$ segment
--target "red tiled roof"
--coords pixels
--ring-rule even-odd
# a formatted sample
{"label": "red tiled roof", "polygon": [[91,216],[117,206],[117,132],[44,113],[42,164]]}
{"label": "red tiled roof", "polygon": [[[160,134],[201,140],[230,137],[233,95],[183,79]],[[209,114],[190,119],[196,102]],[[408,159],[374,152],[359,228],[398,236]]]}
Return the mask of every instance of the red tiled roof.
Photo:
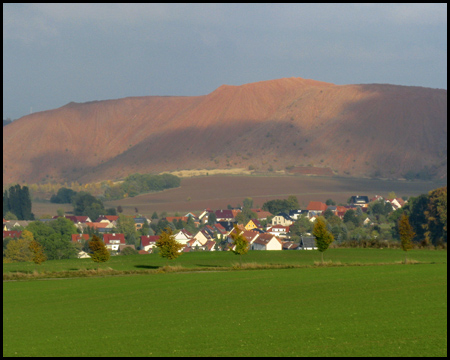
{"label": "red tiled roof", "polygon": [[155,235],[151,236],[147,235],[148,236],[143,235],[145,236],[141,236],[141,246],[143,247],[148,246],[154,244],[159,240],[159,236]]}
{"label": "red tiled roof", "polygon": [[89,240],[90,236],[89,234],[72,234],[72,242],[77,243],[75,242],[79,242],[84,239],[85,241]]}
{"label": "red tiled roof", "polygon": [[91,227],[95,229],[100,228],[106,228],[109,224],[105,222],[86,222],[85,224],[89,227]]}
{"label": "red tiled roof", "polygon": [[324,203],[316,201],[310,201],[308,206],[307,209],[308,210],[320,211],[324,211],[327,209],[327,205]]}
{"label": "red tiled roof", "polygon": [[8,237],[15,238],[19,238],[21,235],[22,231],[3,231],[3,238]]}
{"label": "red tiled roof", "polygon": [[105,244],[109,244],[111,240],[119,240],[120,242],[120,244],[126,244],[125,237],[124,239],[124,234],[112,233],[114,234],[103,234],[103,240]]}

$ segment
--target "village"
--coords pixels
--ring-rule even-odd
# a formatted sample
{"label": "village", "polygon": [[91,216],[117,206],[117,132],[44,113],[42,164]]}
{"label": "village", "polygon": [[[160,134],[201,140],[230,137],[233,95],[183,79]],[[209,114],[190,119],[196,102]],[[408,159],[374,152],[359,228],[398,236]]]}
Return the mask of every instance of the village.
{"label": "village", "polygon": [[[165,224],[170,226],[175,236],[175,240],[184,246],[179,252],[204,251],[223,251],[234,250],[231,237],[236,225],[240,232],[248,242],[250,250],[316,250],[315,238],[310,233],[305,231],[299,236],[294,236],[294,226],[299,219],[306,219],[312,225],[318,216],[330,215],[344,221],[347,212],[363,214],[368,212],[369,204],[379,203],[384,205],[389,204],[394,211],[405,205],[406,201],[401,198],[385,199],[377,194],[371,199],[367,196],[354,195],[350,198],[348,205],[329,205],[320,201],[310,201],[306,209],[296,209],[274,214],[255,207],[251,211],[256,217],[243,221],[241,215],[243,208],[220,209],[215,211],[208,208],[198,214],[189,212],[181,216],[166,216],[160,219],[154,216],[150,219],[141,215],[132,217],[136,233],[141,235],[132,244],[127,239],[127,235],[117,231],[119,215],[101,215],[96,219],[91,219],[87,216],[62,215],[74,223],[77,233],[71,235],[71,242],[78,250],[77,258],[89,258],[88,246],[83,246],[91,238],[94,233],[101,237],[105,245],[112,255],[128,254],[132,253],[149,254],[155,251],[159,237],[152,229]],[[31,221],[23,220],[7,220],[3,219],[3,239],[19,239],[23,231]],[[361,225],[368,226],[373,225],[373,217],[365,215]],[[37,221],[48,222],[57,219],[59,215],[49,219],[41,219]],[[175,225],[190,224],[189,229]]]}

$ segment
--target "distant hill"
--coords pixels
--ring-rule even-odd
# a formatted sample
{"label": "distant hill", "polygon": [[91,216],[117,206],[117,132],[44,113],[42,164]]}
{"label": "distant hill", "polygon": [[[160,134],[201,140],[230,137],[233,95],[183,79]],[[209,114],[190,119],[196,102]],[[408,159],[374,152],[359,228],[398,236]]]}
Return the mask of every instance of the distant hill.
{"label": "distant hill", "polygon": [[223,85],[208,95],[187,97],[136,97],[84,103],[70,103],[60,108],[31,114],[20,118],[3,129],[3,182],[38,182],[44,179],[87,182],[121,178],[131,173],[171,171],[186,169],[253,168],[259,171],[293,169],[308,166],[328,168],[340,176],[401,178],[406,173],[432,172],[434,177],[447,178],[447,90],[380,84],[358,85],[338,85],[299,78],[286,78],[235,86]]}
{"label": "distant hill", "polygon": [[3,119],[3,127],[11,123],[13,121],[10,119],[5,119],[7,120]]}

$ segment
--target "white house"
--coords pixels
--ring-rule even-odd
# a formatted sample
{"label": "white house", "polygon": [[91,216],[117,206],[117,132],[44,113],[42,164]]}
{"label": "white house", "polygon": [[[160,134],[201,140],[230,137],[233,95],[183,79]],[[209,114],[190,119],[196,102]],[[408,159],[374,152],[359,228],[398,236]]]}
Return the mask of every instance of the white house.
{"label": "white house", "polygon": [[264,234],[260,234],[253,242],[251,246],[252,251],[253,250],[282,250],[282,242],[275,236],[271,234],[266,233]]}
{"label": "white house", "polygon": [[275,225],[268,229],[267,228],[267,232],[275,236],[281,237],[285,238],[289,232],[289,226],[277,225]]}
{"label": "white house", "polygon": [[175,240],[179,242],[180,244],[184,245],[188,244],[186,243],[193,238],[193,235],[186,230],[185,229],[181,229],[175,236]]}

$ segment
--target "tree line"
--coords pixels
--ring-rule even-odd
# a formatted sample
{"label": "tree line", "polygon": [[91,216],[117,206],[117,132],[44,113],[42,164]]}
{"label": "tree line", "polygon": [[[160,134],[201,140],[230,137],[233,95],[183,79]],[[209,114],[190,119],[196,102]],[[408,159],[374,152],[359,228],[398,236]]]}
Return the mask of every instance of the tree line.
{"label": "tree line", "polygon": [[4,190],[3,197],[3,217],[6,218],[13,216],[18,220],[34,220],[34,215],[31,210],[32,208],[32,203],[28,187],[26,186],[21,187],[18,183],[17,185],[11,186],[8,190]]}

